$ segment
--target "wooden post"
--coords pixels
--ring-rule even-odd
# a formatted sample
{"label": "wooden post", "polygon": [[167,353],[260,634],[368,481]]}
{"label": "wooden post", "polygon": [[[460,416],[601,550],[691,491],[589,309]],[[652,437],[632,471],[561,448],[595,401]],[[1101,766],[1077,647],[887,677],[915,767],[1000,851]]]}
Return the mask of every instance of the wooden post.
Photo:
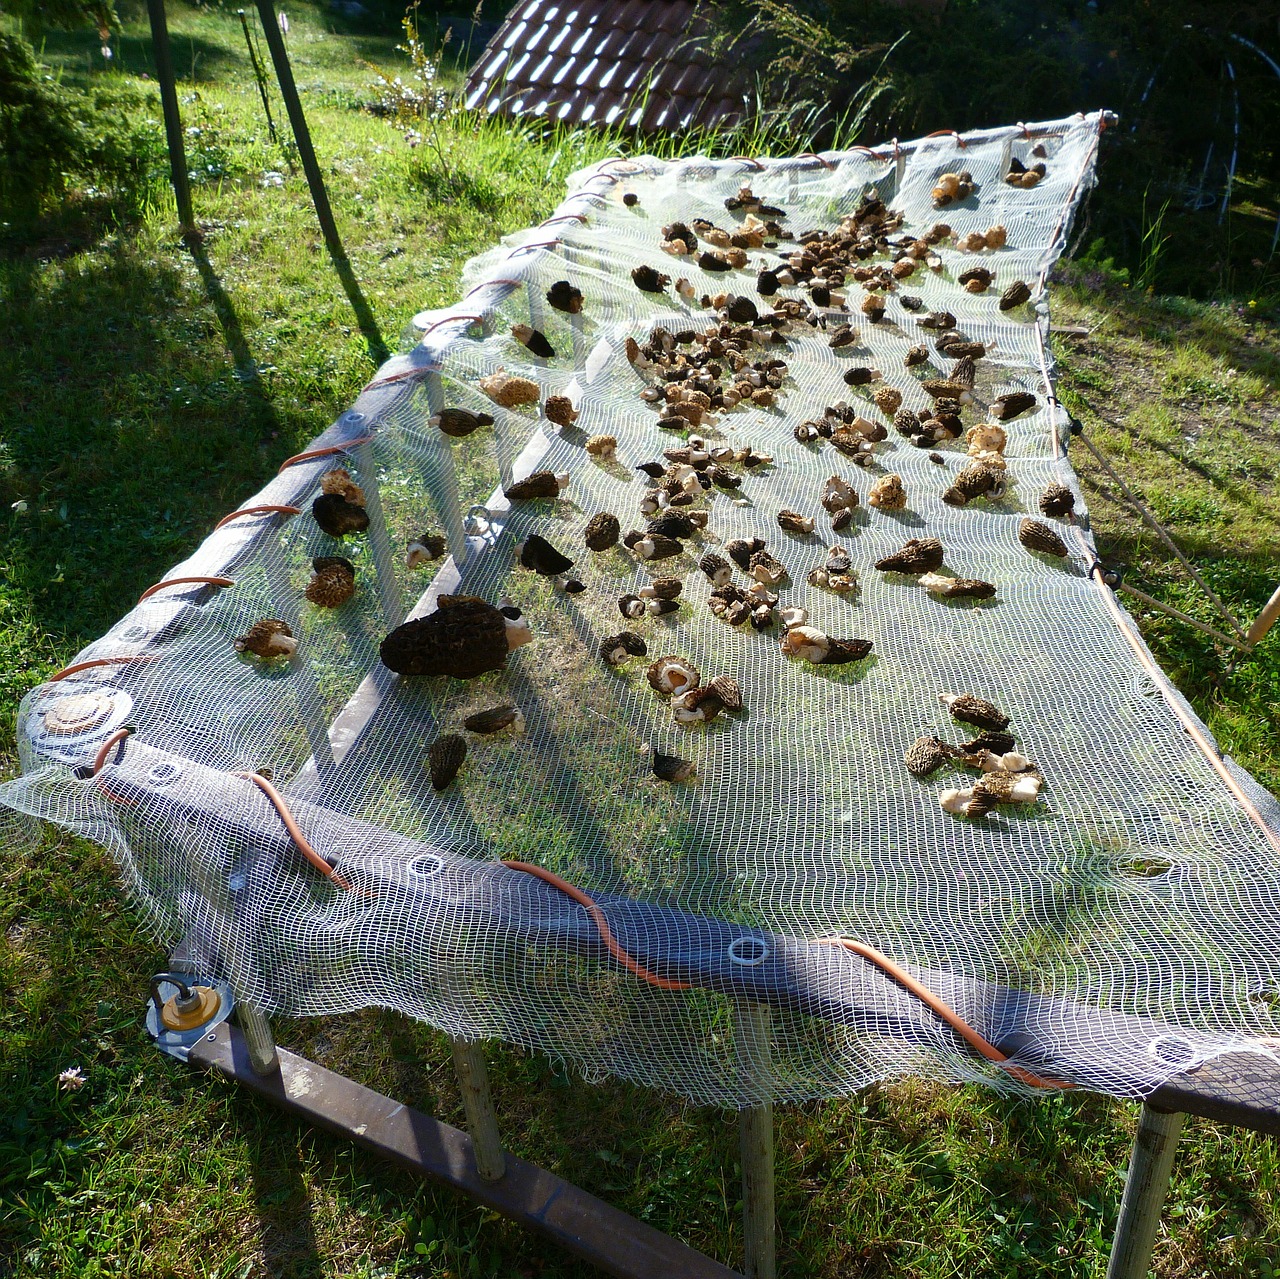
{"label": "wooden post", "polygon": [[1278,587],[1250,627],[1246,635],[1246,643],[1251,647],[1256,646],[1266,635],[1280,617],[1280,587]]}
{"label": "wooden post", "polygon": [[255,0],[266,41],[322,233],[332,261],[376,363],[380,365],[390,356],[372,313],[356,279],[338,231],[313,145],[272,0]]}
{"label": "wooden post", "polygon": [[743,1223],[746,1279],[776,1279],[776,1243],[773,1106],[768,1094],[771,1084],[771,1052],[772,1016],[770,1007],[741,999],[736,1006],[735,1037],[744,1075],[750,1082],[752,1091],[763,1093],[763,1098],[758,1104],[742,1107],[739,1116],[740,1154],[742,1177]]}
{"label": "wooden post", "polygon": [[1106,1279],[1147,1279],[1155,1241],[1180,1133],[1185,1116],[1181,1113],[1160,1111],[1144,1104],[1142,1108]]}
{"label": "wooden post", "polygon": [[451,1037],[452,1056],[461,1092],[478,1175],[486,1181],[497,1181],[505,1175],[506,1165],[489,1088],[486,1065],[479,1044],[457,1037]]}
{"label": "wooden post", "polygon": [[251,1065],[255,1072],[261,1075],[273,1074],[279,1070],[279,1059],[269,1021],[257,1008],[247,1001],[239,1001],[237,1005],[238,1018],[248,1050]]}
{"label": "wooden post", "polygon": [[[396,579],[394,558],[381,502],[372,441],[366,441],[352,449],[365,497],[365,510],[369,519],[368,538],[374,562],[382,614],[388,629],[394,629],[403,620],[404,612]],[[348,417],[361,416],[349,413]]]}
{"label": "wooden post", "polygon": [[176,91],[176,83],[163,0],[147,0],[155,63],[160,91],[170,165],[171,181],[174,191],[180,228],[183,234],[194,234],[196,230],[181,122]]}

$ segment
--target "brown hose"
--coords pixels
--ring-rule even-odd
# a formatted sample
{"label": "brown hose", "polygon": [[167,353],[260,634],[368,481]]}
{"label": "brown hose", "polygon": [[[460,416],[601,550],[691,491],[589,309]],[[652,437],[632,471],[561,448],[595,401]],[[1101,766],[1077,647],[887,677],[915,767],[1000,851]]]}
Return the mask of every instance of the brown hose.
{"label": "brown hose", "polygon": [[504,859],[502,863],[510,869],[530,874],[550,884],[584,906],[610,952],[622,965],[639,978],[660,989],[674,991],[691,989],[691,985],[661,977],[645,968],[629,955],[614,938],[601,908],[586,894],[556,874],[534,864]]}
{"label": "brown hose", "polygon": [[1010,1076],[1032,1087],[1057,1090],[1072,1089],[1077,1085],[1056,1078],[1039,1076],[1020,1067],[1008,1065],[1009,1056],[997,1048],[966,1022],[948,1005],[930,990],[877,950],[865,944],[841,937],[823,938],[818,944],[837,945],[858,955],[879,968],[942,1019],[973,1048],[986,1059],[1001,1066]]}
{"label": "brown hose", "polygon": [[238,772],[234,775],[250,781],[260,789],[276,810],[290,836],[304,857],[317,869],[338,886],[350,891],[352,886],[326,859],[317,852],[304,835],[283,798],[267,779],[256,773]]}

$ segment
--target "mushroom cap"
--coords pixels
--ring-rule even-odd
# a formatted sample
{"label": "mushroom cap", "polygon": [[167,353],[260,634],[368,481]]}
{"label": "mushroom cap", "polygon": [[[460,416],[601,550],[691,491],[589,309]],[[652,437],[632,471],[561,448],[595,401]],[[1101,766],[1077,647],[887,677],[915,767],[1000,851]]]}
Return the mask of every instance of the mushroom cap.
{"label": "mushroom cap", "polygon": [[916,777],[924,778],[949,761],[950,754],[936,736],[920,736],[906,751],[904,761],[909,771]]}
{"label": "mushroom cap", "polygon": [[942,693],[938,698],[948,709],[954,719],[973,724],[980,728],[1000,732],[1006,729],[1009,723],[1009,717],[988,701],[971,693],[954,694]]}
{"label": "mushroom cap", "polygon": [[305,591],[305,598],[322,607],[338,607],[352,597],[355,589],[355,574],[350,562],[339,557],[318,557],[313,562],[314,574]]}
{"label": "mushroom cap", "polygon": [[321,488],[323,494],[337,494],[353,504],[362,507],[366,504],[364,492],[344,468],[337,468],[324,474],[321,478]]}
{"label": "mushroom cap", "polygon": [[444,789],[453,781],[466,757],[467,745],[465,738],[458,734],[444,734],[431,744],[428,754],[428,766],[434,790],[440,791]]}
{"label": "mushroom cap", "polygon": [[554,498],[558,496],[561,490],[559,479],[555,473],[539,469],[521,480],[515,481],[504,490],[504,496],[511,500],[530,500]]}
{"label": "mushroom cap", "polygon": [[514,704],[505,703],[473,714],[465,718],[463,722],[465,728],[469,731],[484,735],[494,733],[523,720],[523,715]]}
{"label": "mushroom cap", "polygon": [[601,659],[611,666],[621,665],[629,656],[647,656],[647,646],[643,638],[634,632],[624,631],[615,635],[607,637],[601,641],[599,648]]}
{"label": "mushroom cap", "polygon": [[1075,497],[1072,491],[1065,485],[1053,481],[1044,490],[1039,500],[1039,505],[1043,514],[1053,517],[1067,515],[1074,511]]}
{"label": "mushroom cap", "polygon": [[584,540],[589,549],[596,551],[608,550],[617,543],[620,533],[620,524],[618,518],[610,512],[599,512],[591,518],[584,531]]}
{"label": "mushroom cap", "polygon": [[312,502],[312,514],[322,531],[333,537],[340,539],[349,534],[363,532],[369,527],[369,517],[364,507],[354,503],[336,493],[323,493]]}
{"label": "mushroom cap", "polygon": [[297,643],[288,624],[279,619],[268,618],[256,621],[244,635],[234,639],[234,646],[238,652],[248,652],[265,659],[290,656],[296,651]]}
{"label": "mushroom cap", "polygon": [[1018,541],[1029,550],[1065,558],[1069,554],[1067,545],[1054,529],[1038,520],[1027,517],[1020,521],[1018,529]]}
{"label": "mushroom cap", "polygon": [[699,686],[701,681],[700,672],[686,659],[674,654],[669,654],[655,660],[648,669],[647,676],[649,684],[655,691],[665,695],[677,694]]}
{"label": "mushroom cap", "polygon": [[508,374],[500,368],[495,372],[480,379],[478,385],[481,390],[502,407],[513,408],[536,403],[540,397],[540,389],[537,383],[530,379]]}
{"label": "mushroom cap", "polygon": [[445,407],[429,419],[430,423],[437,426],[445,434],[455,438],[462,438],[469,435],[481,427],[493,424],[494,419],[489,414],[456,407]]}
{"label": "mushroom cap", "polygon": [[934,571],[942,566],[945,554],[941,541],[935,538],[917,539],[908,540],[900,550],[876,562],[875,566],[878,570],[915,574]]}
{"label": "mushroom cap", "polygon": [[553,395],[547,397],[543,405],[543,412],[547,420],[562,426],[572,426],[577,422],[578,412],[574,407],[572,402],[567,396]]}
{"label": "mushroom cap", "polygon": [[530,534],[519,548],[519,562],[521,566],[544,576],[554,576],[568,571],[575,562],[563,554],[541,535]]}
{"label": "mushroom cap", "polygon": [[401,675],[440,676],[471,679],[489,671],[503,668],[512,645],[508,637],[508,620],[500,610],[477,597],[441,595],[437,610],[425,617],[410,620],[395,629],[381,642],[380,655],[384,666]]}

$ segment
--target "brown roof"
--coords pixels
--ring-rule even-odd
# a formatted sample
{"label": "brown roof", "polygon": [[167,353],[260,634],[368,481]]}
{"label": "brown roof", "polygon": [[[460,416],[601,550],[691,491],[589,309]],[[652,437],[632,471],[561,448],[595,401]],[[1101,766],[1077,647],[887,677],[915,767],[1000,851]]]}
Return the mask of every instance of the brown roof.
{"label": "brown roof", "polygon": [[742,116],[745,89],[725,66],[716,66],[701,39],[706,28],[692,0],[521,0],[491,40],[470,74],[464,97],[469,108],[546,117],[575,124],[590,123],[649,131],[732,125]]}

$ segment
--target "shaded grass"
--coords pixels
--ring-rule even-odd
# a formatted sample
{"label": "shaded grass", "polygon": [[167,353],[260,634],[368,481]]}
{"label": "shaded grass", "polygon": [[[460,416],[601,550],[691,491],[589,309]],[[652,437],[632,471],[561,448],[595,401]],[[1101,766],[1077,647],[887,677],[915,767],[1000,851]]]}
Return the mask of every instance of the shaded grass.
{"label": "shaded grass", "polygon": [[[195,201],[206,229],[203,264],[177,241],[163,188],[137,223],[92,220],[0,260],[0,385],[6,389],[0,566],[0,752],[13,764],[13,714],[19,695],[113,622],[145,586],[193,548],[217,519],[348,404],[370,371],[368,354],[324,258],[301,178],[267,139],[234,17],[213,10],[171,12],[194,158],[204,166]],[[449,1192],[432,1189],[154,1052],[140,1025],[147,980],[165,962],[121,900],[111,859],[85,842],[47,831],[34,848],[13,841],[0,868],[0,1055],[6,1087],[0,1107],[0,1271],[18,1276],[588,1275],[589,1269]],[[1093,1097],[1057,1097],[1035,1104],[910,1081],[778,1115],[781,1272],[794,1276],[1101,1276],[1132,1128],[1131,1109]],[[1106,299],[1115,344],[1061,350],[1064,383],[1098,440],[1156,501],[1225,596],[1243,610],[1269,594],[1267,548],[1275,542],[1276,436],[1260,401],[1277,374],[1275,337],[1217,309],[1119,297]],[[389,335],[403,331],[415,310],[452,301],[464,259],[551,211],[567,173],[610,145],[573,132],[540,141],[512,129],[449,127],[445,167],[408,148],[393,127],[351,108],[370,91],[354,57],[390,63],[392,41],[335,37],[299,11],[289,40],[340,225],[371,306]],[[507,1145],[711,1254],[740,1264],[735,1130],[730,1117],[616,1083],[593,1085],[544,1060],[497,1047],[489,1055]],[[1274,1146],[1197,1121],[1181,1152],[1157,1274],[1267,1275],[1280,1244]],[[389,1011],[281,1025],[283,1043],[455,1124],[462,1115],[444,1038]],[[1199,639],[1160,618],[1143,619],[1147,637],[1230,750],[1276,786],[1276,640],[1232,677]],[[1196,612],[1160,553],[1082,464],[1103,543],[1138,562],[1144,587]],[[70,75],[88,76],[97,41],[66,35],[47,47]],[[131,27],[116,56],[127,77],[146,67],[144,35]],[[1097,301],[1066,292],[1057,318],[1098,322]],[[88,1079],[80,1091],[60,1091],[57,1074],[75,1064]]]}

